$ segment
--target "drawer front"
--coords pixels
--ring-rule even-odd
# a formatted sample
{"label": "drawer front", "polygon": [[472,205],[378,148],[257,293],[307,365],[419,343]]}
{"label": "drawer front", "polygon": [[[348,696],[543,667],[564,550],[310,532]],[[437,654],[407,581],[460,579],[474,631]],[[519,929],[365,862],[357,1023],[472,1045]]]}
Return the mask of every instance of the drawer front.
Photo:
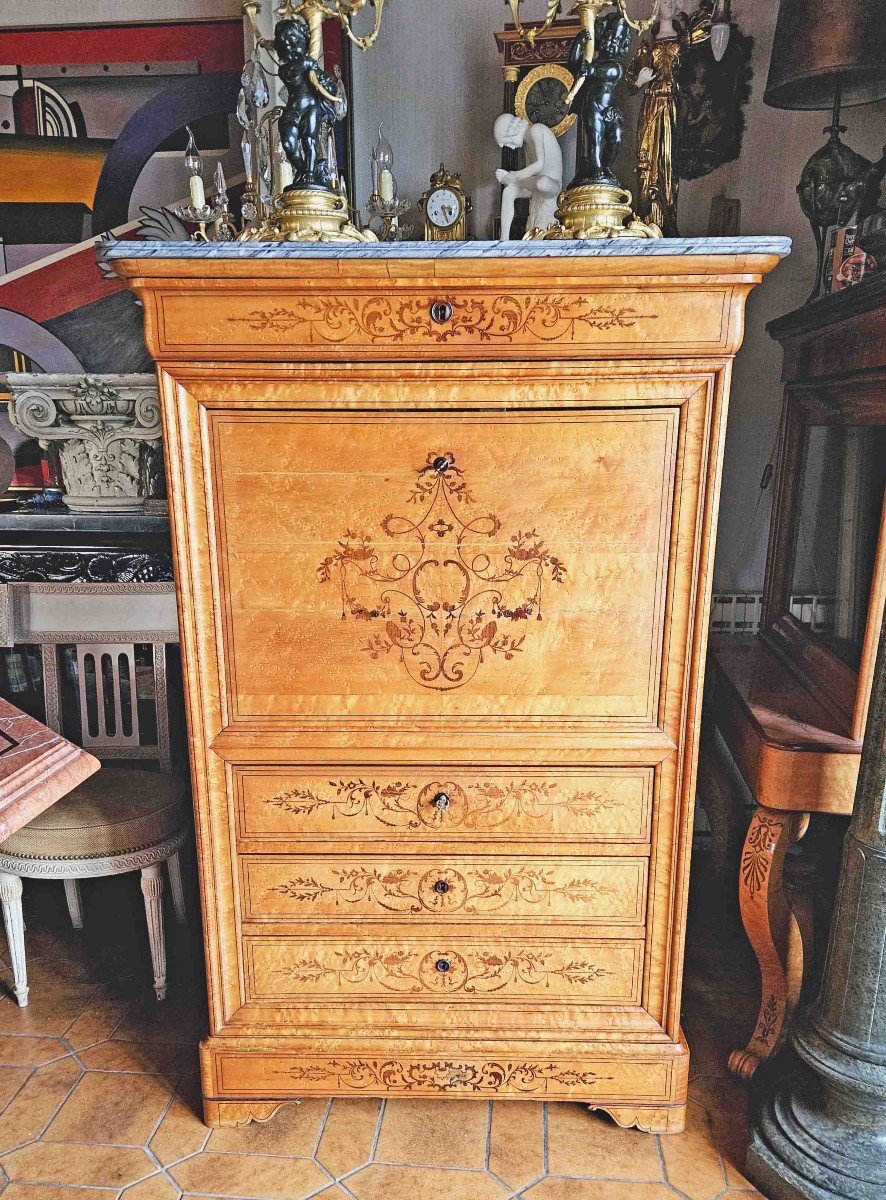
{"label": "drawer front", "polygon": [[497,928],[486,934],[447,936],[375,937],[296,938],[244,937],[247,1002],[270,1000],[296,1002],[322,998],[327,1002],[384,997],[415,1001],[474,1002],[483,998],[549,1002],[553,1000],[599,1004],[639,1004],[642,978],[643,942],[633,941],[520,939],[511,941]]}
{"label": "drawer front", "polygon": [[[216,541],[221,554],[225,665],[231,725],[251,729],[390,728],[451,733],[454,745],[461,728],[558,731],[649,730],[657,721],[680,412],[676,405],[647,410],[589,407],[550,413],[350,412],[210,413]],[[428,397],[415,389],[400,393],[402,404]]]}
{"label": "drawer front", "polygon": [[350,856],[242,858],[241,862],[244,921],[313,921],[326,918],[432,918],[435,922],[490,915],[521,922],[642,924],[645,913],[647,866],[646,859],[556,858],[503,859],[438,856],[363,859],[356,861]]}
{"label": "drawer front", "polygon": [[390,840],[394,833],[407,833],[413,838],[477,843],[550,841],[649,842],[654,771],[650,768],[608,768],[548,770],[505,770],[363,769],[342,774],[310,768],[237,768],[235,795],[238,834],[241,840],[260,841],[300,840],[315,837],[326,839]]}
{"label": "drawer front", "polygon": [[413,358],[417,355],[442,358],[562,356],[635,352],[638,345],[696,351],[725,349],[730,337],[727,295],[684,290],[679,294],[680,319],[670,322],[659,315],[674,298],[653,288],[614,290],[604,295],[588,296],[586,286],[545,291],[519,284],[505,291],[443,283],[429,288],[399,285],[386,295],[377,290],[329,292],[327,276],[323,293],[315,287],[310,294],[283,288],[263,298],[250,289],[217,294],[201,289],[198,304],[191,295],[176,291],[161,296],[160,334],[163,354],[179,354],[219,346],[229,358],[260,355],[290,361],[297,346],[299,359]]}

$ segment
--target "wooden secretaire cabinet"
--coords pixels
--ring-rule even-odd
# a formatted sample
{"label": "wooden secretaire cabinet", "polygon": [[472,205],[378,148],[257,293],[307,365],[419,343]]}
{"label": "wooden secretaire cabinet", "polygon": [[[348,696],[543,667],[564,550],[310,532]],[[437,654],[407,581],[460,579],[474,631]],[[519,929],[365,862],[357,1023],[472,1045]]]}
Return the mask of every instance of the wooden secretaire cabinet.
{"label": "wooden secretaire cabinet", "polygon": [[786,249],[780,238],[735,243],[643,243],[643,255],[608,246],[307,247],[118,245],[113,257],[144,303],[148,344],[159,365],[185,660],[211,1013],[201,1064],[208,1122],[266,1117],[285,1099],[308,1095],[388,1095],[578,1099],[647,1130],[677,1130],[683,1123],[688,1057],[679,1022],[685,902],[702,666],[730,362],[741,340],[745,296]]}

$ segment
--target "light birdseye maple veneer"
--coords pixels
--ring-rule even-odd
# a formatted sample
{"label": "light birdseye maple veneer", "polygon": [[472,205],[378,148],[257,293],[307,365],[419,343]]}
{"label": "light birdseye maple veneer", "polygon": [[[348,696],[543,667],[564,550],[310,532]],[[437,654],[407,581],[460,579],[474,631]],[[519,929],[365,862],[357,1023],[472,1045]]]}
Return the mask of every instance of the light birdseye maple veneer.
{"label": "light birdseye maple veneer", "polygon": [[659,1132],[683,1128],[689,1061],[679,1022],[687,872],[711,564],[731,359],[741,341],[745,296],[786,249],[776,239],[705,253],[626,254],[514,257],[505,246],[476,258],[284,250],[266,255],[117,247],[114,265],[143,299],[148,344],[159,365],[187,685],[212,1026],[201,1053],[206,1120],[214,1124],[267,1118],[282,1101],[305,1095],[500,1097],[583,1100],[625,1124]]}

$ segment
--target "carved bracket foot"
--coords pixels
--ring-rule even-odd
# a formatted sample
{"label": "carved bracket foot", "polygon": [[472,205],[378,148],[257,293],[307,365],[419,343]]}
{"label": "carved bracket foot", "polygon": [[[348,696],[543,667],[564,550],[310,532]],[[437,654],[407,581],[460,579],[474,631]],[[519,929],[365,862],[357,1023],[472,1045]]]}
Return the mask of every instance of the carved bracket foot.
{"label": "carved bracket foot", "polygon": [[204,1124],[211,1128],[244,1126],[252,1122],[263,1123],[272,1119],[283,1105],[289,1102],[300,1103],[300,1101],[220,1101],[203,1098]]}
{"label": "carved bracket foot", "polygon": [[607,1113],[618,1126],[625,1129],[636,1128],[647,1133],[660,1134],[677,1134],[684,1131],[686,1119],[686,1104],[671,1106],[643,1107],[588,1105],[590,1111],[601,1111]]}

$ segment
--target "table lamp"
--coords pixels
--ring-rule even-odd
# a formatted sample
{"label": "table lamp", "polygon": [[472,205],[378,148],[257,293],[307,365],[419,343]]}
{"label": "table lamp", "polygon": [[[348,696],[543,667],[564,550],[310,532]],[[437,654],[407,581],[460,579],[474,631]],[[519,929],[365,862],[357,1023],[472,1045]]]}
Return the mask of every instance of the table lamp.
{"label": "table lamp", "polygon": [[886,20],[879,0],[781,0],[764,100],[769,106],[786,109],[832,110],[832,122],[823,132],[831,134],[827,143],[812,155],[804,167],[797,189],[801,207],[812,227],[818,253],[816,281],[810,300],[819,293],[824,264],[826,231],[829,226],[846,224],[875,210],[886,165],[886,155],[875,165],[840,140],[846,127],[840,125],[841,107],[872,103],[886,97]]}

